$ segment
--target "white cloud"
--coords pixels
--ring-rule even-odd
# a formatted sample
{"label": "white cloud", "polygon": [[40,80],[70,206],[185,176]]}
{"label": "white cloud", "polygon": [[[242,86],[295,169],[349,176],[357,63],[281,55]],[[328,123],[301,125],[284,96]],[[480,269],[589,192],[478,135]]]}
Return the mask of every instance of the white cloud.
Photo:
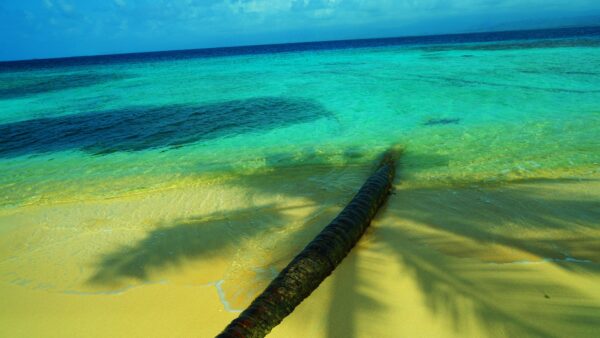
{"label": "white cloud", "polygon": [[[96,38],[99,42],[117,38],[129,41],[141,41],[148,46],[158,46],[156,36],[161,35],[165,48],[196,47],[202,42],[207,45],[259,43],[395,35],[469,29],[480,26],[479,21],[511,21],[516,13],[522,18],[555,14],[561,10],[582,12],[589,8],[600,12],[600,0],[107,0],[34,0],[36,7],[27,2],[14,0],[10,5],[33,13],[20,15],[24,21],[36,22],[38,32],[46,30],[57,36],[67,34],[69,29],[77,29],[84,42]],[[29,22],[27,27],[35,27]]]}
{"label": "white cloud", "polygon": [[251,13],[268,14],[272,14],[280,12],[290,11],[295,3],[298,2],[308,3],[311,0],[237,0],[235,1],[227,0],[228,7],[235,13]]}
{"label": "white cloud", "polygon": [[59,0],[59,5],[61,10],[65,13],[72,13],[74,10],[74,6],[66,1],[62,0]]}

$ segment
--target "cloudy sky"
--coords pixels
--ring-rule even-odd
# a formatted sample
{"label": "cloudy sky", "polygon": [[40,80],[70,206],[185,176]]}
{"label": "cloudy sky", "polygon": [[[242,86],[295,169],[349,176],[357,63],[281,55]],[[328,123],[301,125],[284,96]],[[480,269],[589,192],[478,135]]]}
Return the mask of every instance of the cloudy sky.
{"label": "cloudy sky", "polygon": [[495,29],[531,22],[552,22],[561,18],[592,15],[600,15],[600,0],[169,0],[0,0],[0,60],[5,60],[163,50],[287,42],[429,34]]}

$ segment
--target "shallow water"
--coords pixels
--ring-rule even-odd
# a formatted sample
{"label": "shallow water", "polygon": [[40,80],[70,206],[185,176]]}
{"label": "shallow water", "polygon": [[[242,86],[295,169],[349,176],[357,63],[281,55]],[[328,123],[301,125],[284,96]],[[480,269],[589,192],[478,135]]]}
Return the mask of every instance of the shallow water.
{"label": "shallow water", "polygon": [[2,64],[0,75],[0,294],[7,304],[0,311],[0,334],[13,337],[48,336],[210,336],[218,333],[345,204],[369,174],[380,153],[393,146],[404,148],[394,194],[359,247],[340,267],[272,336],[314,337],[429,336],[594,336],[600,317],[599,265],[600,239],[600,29],[589,29],[476,38],[465,36],[398,42],[347,42],[318,47],[308,46],[203,55],[180,53],[58,61],[54,63]]}

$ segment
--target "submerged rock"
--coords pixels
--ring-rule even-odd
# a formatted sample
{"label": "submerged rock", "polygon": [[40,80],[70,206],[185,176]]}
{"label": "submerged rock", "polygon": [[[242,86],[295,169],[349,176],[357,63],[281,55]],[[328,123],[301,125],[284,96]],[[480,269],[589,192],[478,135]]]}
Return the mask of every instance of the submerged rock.
{"label": "submerged rock", "polygon": [[441,125],[456,124],[460,123],[461,119],[459,118],[442,118],[438,119],[430,119],[426,121],[423,125],[428,126]]}

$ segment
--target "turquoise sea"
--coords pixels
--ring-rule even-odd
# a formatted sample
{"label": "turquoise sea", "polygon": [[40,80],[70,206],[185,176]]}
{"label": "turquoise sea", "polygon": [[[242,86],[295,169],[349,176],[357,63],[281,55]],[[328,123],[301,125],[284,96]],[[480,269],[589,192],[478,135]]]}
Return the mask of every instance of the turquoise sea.
{"label": "turquoise sea", "polygon": [[[491,180],[533,176],[542,171],[596,172],[600,159],[599,134],[600,88],[598,68],[600,61],[600,31],[590,28],[572,37],[552,39],[556,31],[548,31],[547,39],[452,44],[453,37],[447,37],[448,43],[419,45],[419,41],[409,44],[354,48],[348,41],[343,48],[211,57],[160,57],[151,55],[132,60],[62,63],[2,70],[0,93],[0,184],[2,208],[49,200],[75,198],[81,195],[107,196],[154,188],[185,177],[309,163],[359,161],[398,143],[406,149],[406,175],[426,183],[454,181]],[[112,187],[101,189],[110,180]]]}
{"label": "turquoise sea", "polygon": [[[121,295],[131,288],[175,283],[208,285],[221,304],[212,309],[235,315],[286,262],[356,191],[381,153],[393,146],[403,149],[397,190],[408,186],[417,198],[428,195],[419,208],[443,208],[453,202],[456,208],[439,211],[449,224],[438,227],[450,234],[469,236],[473,243],[508,246],[512,254],[470,254],[432,240],[426,243],[453,257],[516,257],[514,261],[531,261],[577,265],[562,271],[583,271],[596,279],[597,240],[578,251],[559,238],[557,224],[572,223],[583,234],[597,234],[600,210],[593,190],[584,198],[573,195],[573,186],[557,191],[573,198],[566,204],[547,203],[533,195],[473,195],[471,191],[527,182],[596,182],[600,175],[600,28],[571,28],[555,30],[469,34],[432,37],[349,41],[28,61],[0,63],[0,237],[4,237],[0,260],[0,271],[7,295],[15,287],[69,295]],[[234,232],[241,231],[248,245],[209,243],[206,252],[183,243],[188,236],[208,234],[184,227],[176,233],[166,232],[173,220],[206,217]],[[499,234],[541,231],[539,224],[547,224],[555,240],[532,246],[515,244]],[[202,254],[225,267],[206,278],[175,272]],[[278,205],[292,205],[291,201],[310,201],[311,216],[286,209],[286,217],[260,212]],[[279,223],[292,221],[294,232],[309,223],[312,230],[285,244],[278,244],[286,231]],[[472,211],[490,205],[489,214],[469,218],[462,207],[474,200],[486,202]],[[600,306],[598,285],[583,317],[590,324]],[[544,332],[510,325],[506,334]],[[373,336],[375,331],[358,329],[342,336]],[[526,214],[531,210],[563,210],[563,214]],[[482,233],[464,229],[483,224]],[[506,216],[517,207],[525,215]],[[174,242],[162,242],[162,236],[173,236]],[[268,231],[257,237],[255,227]],[[64,335],[77,336],[75,328]],[[219,229],[207,233],[219,237]],[[232,317],[216,321],[220,326]],[[57,246],[54,238],[66,239]],[[409,195],[401,202],[411,204]]]}

